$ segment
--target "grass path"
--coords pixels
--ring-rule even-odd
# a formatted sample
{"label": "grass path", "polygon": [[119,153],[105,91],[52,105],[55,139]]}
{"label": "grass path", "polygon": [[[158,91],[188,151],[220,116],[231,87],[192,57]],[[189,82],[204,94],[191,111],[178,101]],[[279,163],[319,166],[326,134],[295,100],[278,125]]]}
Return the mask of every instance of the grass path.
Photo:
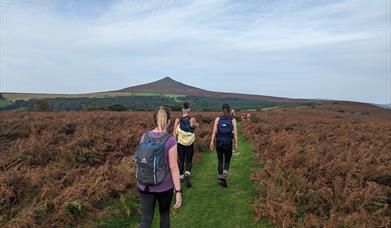
{"label": "grass path", "polygon": [[[200,160],[195,166],[192,171],[192,178],[193,186],[190,190],[183,186],[183,205],[179,210],[172,209],[171,216],[171,227],[175,228],[188,227],[201,227],[205,228],[210,227],[269,227],[268,223],[264,221],[256,223],[254,215],[250,207],[252,200],[255,195],[255,185],[249,178],[251,170],[253,166],[253,153],[250,144],[246,142],[240,134],[239,139],[239,149],[240,155],[233,156],[230,170],[228,178],[228,188],[223,188],[217,184],[217,156],[215,152],[203,152]],[[155,214],[153,227],[159,227],[159,218],[158,213]]]}

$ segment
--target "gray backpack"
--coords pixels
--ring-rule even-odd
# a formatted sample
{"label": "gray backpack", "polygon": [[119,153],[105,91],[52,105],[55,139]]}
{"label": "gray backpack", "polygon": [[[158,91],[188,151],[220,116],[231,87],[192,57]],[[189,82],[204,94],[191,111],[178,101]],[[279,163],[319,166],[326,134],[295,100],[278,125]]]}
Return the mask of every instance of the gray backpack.
{"label": "gray backpack", "polygon": [[151,137],[148,133],[145,133],[143,139],[135,153],[134,156],[136,160],[136,178],[138,182],[146,186],[155,186],[162,183],[169,171],[169,166],[166,161],[164,150],[164,145],[167,140],[172,136],[168,133],[159,138],[155,138]]}

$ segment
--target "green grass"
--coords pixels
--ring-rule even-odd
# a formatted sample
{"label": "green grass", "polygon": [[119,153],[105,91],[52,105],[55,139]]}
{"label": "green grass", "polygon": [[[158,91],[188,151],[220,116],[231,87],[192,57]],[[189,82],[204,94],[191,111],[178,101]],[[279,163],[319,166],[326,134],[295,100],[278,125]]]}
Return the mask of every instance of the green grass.
{"label": "green grass", "polygon": [[[217,184],[217,157],[216,152],[202,152],[201,159],[196,165],[192,171],[192,177],[193,187],[187,190],[183,185],[183,206],[179,209],[172,209],[171,214],[171,227],[218,227],[271,227],[266,221],[256,222],[255,217],[250,206],[254,199],[256,186],[249,178],[251,170],[254,164],[254,158],[251,145],[245,141],[241,135],[239,138],[239,155],[232,158],[231,166],[228,179],[229,188],[223,188]],[[159,223],[158,208],[156,208],[153,227],[159,227]]]}
{"label": "green grass", "polygon": [[258,110],[256,109],[245,109],[247,110],[242,110],[242,112],[255,112]]}
{"label": "green grass", "polygon": [[141,219],[141,215],[138,215],[139,209],[139,202],[138,195],[128,194],[123,195],[118,199],[115,200],[111,199],[104,200],[97,202],[92,206],[98,210],[107,212],[102,216],[97,218],[91,223],[87,222],[84,226],[91,227],[103,227],[107,228],[128,227],[137,227],[137,225]]}
{"label": "green grass", "polygon": [[177,98],[187,97],[185,96],[187,95],[178,94],[164,94],[162,95],[170,98],[178,99]]}
{"label": "green grass", "polygon": [[11,101],[7,100],[0,99],[0,108],[12,103]]}
{"label": "green grass", "polygon": [[269,107],[260,109],[263,111],[266,111],[271,110],[282,106],[275,106],[273,107]]}
{"label": "green grass", "polygon": [[[229,188],[223,188],[217,184],[217,159],[216,152],[202,152],[200,161],[196,163],[192,171],[192,177],[193,187],[188,189],[183,186],[183,203],[181,208],[177,209],[171,209],[171,227],[175,228],[190,227],[188,228],[231,227],[257,227],[261,228],[266,227],[272,227],[266,220],[256,221],[255,216],[251,209],[251,205],[256,195],[255,191],[258,186],[250,180],[250,173],[253,168],[261,169],[260,165],[255,167],[255,161],[251,146],[240,134],[239,137],[239,155],[233,156],[228,178]],[[141,220],[141,216],[126,216],[128,209],[132,211],[139,203],[137,199],[130,200],[121,200],[113,205],[109,206],[105,202],[97,204],[97,207],[104,207],[110,210],[122,212],[99,218],[95,221],[95,226],[104,227],[136,227]],[[159,227],[159,214],[158,205],[156,205],[153,227]],[[176,203],[174,197],[172,204]]]}

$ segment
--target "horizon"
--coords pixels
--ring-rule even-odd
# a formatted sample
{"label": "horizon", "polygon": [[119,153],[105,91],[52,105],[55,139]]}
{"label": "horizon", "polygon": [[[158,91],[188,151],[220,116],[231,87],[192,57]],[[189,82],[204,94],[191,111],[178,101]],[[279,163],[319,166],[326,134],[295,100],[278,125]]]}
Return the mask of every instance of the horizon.
{"label": "horizon", "polygon": [[211,91],[262,95],[292,98],[342,100],[381,104],[391,103],[391,4],[388,0],[380,0],[369,3],[363,0],[342,0],[314,2],[305,0],[295,1],[238,2],[225,0],[164,1],[97,1],[24,0],[16,1],[0,0],[0,92],[75,94],[111,91],[156,81],[168,76],[184,84]]}

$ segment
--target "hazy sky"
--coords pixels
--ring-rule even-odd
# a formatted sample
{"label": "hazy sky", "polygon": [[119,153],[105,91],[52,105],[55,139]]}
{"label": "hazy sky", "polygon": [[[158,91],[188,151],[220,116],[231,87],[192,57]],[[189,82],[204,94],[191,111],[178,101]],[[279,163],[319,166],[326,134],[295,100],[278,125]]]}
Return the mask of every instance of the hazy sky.
{"label": "hazy sky", "polygon": [[63,93],[75,93],[113,90],[156,80],[168,75],[182,82],[209,90],[259,94],[298,98],[322,98],[352,100],[379,103],[391,103],[391,0],[385,0],[228,0],[146,0],[114,1],[102,0],[1,0],[0,91]]}

